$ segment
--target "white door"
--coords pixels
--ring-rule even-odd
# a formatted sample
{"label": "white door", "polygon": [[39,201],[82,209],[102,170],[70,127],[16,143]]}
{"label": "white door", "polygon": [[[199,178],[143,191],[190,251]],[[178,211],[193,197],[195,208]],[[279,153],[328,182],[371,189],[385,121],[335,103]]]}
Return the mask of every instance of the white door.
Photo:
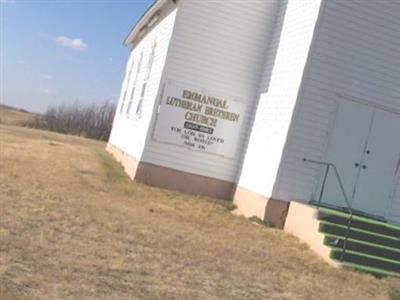
{"label": "white door", "polygon": [[[373,107],[349,101],[340,105],[326,158],[327,161],[336,165],[347,195],[354,209],[376,216],[385,217],[390,201],[390,196],[393,190],[396,175],[399,171],[400,157],[400,115],[381,110]],[[326,184],[323,201],[341,207],[346,207],[337,179],[331,169]]]}
{"label": "white door", "polygon": [[385,216],[390,203],[390,198],[393,191],[396,176],[399,171],[400,157],[400,115],[376,109],[374,113],[371,129],[366,148],[363,154],[361,166],[361,172],[355,188],[355,192],[353,202],[354,209],[365,210],[372,214],[380,216]]}
{"label": "white door", "polygon": [[[373,108],[350,101],[345,101],[340,104],[336,117],[334,129],[331,136],[325,161],[332,163],[336,166],[343,184],[346,193],[350,202],[353,196],[354,188],[360,172],[361,158],[365,148],[370,129],[370,126],[373,114]],[[340,207],[346,207],[346,203],[337,178],[332,169],[329,172],[325,186],[322,201]]]}

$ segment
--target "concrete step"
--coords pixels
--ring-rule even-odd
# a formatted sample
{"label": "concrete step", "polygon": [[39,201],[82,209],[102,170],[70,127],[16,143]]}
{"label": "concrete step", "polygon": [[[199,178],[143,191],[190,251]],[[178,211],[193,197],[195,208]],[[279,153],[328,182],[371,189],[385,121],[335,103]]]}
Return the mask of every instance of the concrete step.
{"label": "concrete step", "polygon": [[[353,239],[347,239],[346,250],[353,251],[363,253],[374,256],[387,258],[396,261],[400,261],[400,249],[397,249],[367,242]],[[337,236],[331,235],[326,235],[324,239],[324,244],[332,248],[337,248],[342,249],[344,245],[344,237]]]}
{"label": "concrete step", "polygon": [[373,274],[378,277],[387,276],[393,276],[400,277],[400,226],[388,223],[384,220],[380,219],[375,216],[369,216],[359,212],[353,216],[346,243],[345,242],[350,215],[341,208],[325,207],[318,207],[315,205],[308,205],[301,203],[293,202],[290,206],[285,225],[285,230],[297,236],[308,243],[311,249],[317,253],[325,260],[335,266],[342,266]]}
{"label": "concrete step", "polygon": [[376,269],[379,270],[389,272],[398,277],[400,277],[400,261],[393,260],[375,256],[369,255],[362,253],[354,251],[346,250],[343,256],[343,260],[341,260],[342,256],[342,249],[333,248],[331,252],[331,258],[335,260],[339,261]]}
{"label": "concrete step", "polygon": [[[351,227],[383,235],[385,235],[397,238],[400,240],[400,226],[395,225],[373,219],[366,217],[354,215],[352,219]],[[332,223],[340,225],[347,225],[350,215],[343,212],[325,208],[319,208],[317,216],[318,220],[329,223]]]}
{"label": "concrete step", "polygon": [[[349,238],[370,243],[373,244],[377,244],[382,246],[396,249],[400,249],[400,240],[396,237],[379,234],[356,228],[351,228],[349,232]],[[319,232],[329,235],[333,235],[343,237],[346,235],[347,226],[344,225],[325,222],[321,222],[319,226]]]}
{"label": "concrete step", "polygon": [[[345,240],[350,214],[346,213],[339,209],[337,210],[330,208],[320,207],[317,211],[317,218],[319,222],[319,230],[324,236],[323,244],[331,248],[330,253],[330,257],[334,260],[345,266],[351,267],[364,272],[368,272],[380,276],[395,276],[400,277],[400,226],[390,224],[372,217],[357,215],[353,215],[347,241],[345,244]],[[342,250],[345,246],[345,251]]]}
{"label": "concrete step", "polygon": [[394,277],[399,277],[399,273],[387,271],[377,268],[368,267],[364,265],[361,265],[347,262],[343,262],[340,264],[344,267],[345,267],[357,270],[361,272],[368,273],[378,277],[385,277],[389,276]]}

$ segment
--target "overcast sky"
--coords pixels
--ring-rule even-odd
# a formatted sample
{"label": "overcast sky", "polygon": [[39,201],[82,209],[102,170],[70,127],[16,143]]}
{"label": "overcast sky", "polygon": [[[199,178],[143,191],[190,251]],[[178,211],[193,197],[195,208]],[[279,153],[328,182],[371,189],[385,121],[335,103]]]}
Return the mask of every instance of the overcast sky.
{"label": "overcast sky", "polygon": [[1,20],[1,55],[0,102],[6,104],[42,113],[48,106],[77,101],[84,104],[109,100],[115,101],[118,97],[129,49],[121,44],[137,20],[151,4],[154,0],[141,0],[107,1],[101,0],[61,1],[44,1],[0,0]]}

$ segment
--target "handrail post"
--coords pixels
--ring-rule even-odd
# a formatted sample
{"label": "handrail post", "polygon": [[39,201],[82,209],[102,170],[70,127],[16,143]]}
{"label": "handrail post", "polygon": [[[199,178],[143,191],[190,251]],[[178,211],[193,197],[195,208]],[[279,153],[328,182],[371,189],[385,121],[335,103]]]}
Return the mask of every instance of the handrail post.
{"label": "handrail post", "polygon": [[350,233],[352,221],[353,219],[353,211],[345,190],[344,186],[339,173],[336,167],[333,163],[331,163],[320,161],[312,160],[305,158],[304,157],[303,161],[321,165],[325,165],[326,169],[323,182],[321,188],[320,196],[319,197],[318,204],[317,208],[320,209],[321,201],[322,203],[322,198],[324,191],[326,183],[329,170],[330,167],[332,166],[340,188],[344,198],[348,211],[350,215],[348,220],[345,234],[345,238],[343,244],[340,261],[343,262],[347,247],[347,245]]}
{"label": "handrail post", "polygon": [[343,244],[342,252],[341,253],[341,257],[340,261],[343,262],[345,253],[347,248],[347,244],[350,232],[351,226],[353,215],[352,211],[351,213],[350,211],[350,216],[348,222],[346,230],[345,238]]}
{"label": "handrail post", "polygon": [[318,207],[320,207],[322,200],[324,192],[325,186],[327,179],[330,167],[329,163],[326,167],[324,177],[322,184],[320,193],[318,203]]}

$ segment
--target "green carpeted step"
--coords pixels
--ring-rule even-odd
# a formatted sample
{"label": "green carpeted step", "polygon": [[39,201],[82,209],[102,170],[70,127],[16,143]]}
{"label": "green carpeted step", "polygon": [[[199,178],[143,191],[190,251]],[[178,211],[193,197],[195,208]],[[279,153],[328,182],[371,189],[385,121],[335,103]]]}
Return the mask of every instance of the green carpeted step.
{"label": "green carpeted step", "polygon": [[[358,228],[363,230],[394,237],[400,239],[400,226],[398,226],[369,218],[360,216],[353,216],[351,227]],[[318,211],[318,220],[341,225],[347,225],[348,221],[350,215],[343,212],[325,208],[319,208]]]}
{"label": "green carpeted step", "polygon": [[[317,217],[320,222],[318,231],[325,235],[324,244],[331,248],[331,258],[335,260],[340,261],[342,265],[354,268],[364,272],[372,273],[379,276],[395,276],[400,277],[400,226],[389,224],[384,221],[372,216],[367,216],[359,212],[353,216],[346,246],[346,252],[343,254],[344,242],[349,218],[350,214],[342,210],[329,207],[319,207]],[[344,254],[343,261],[340,260]]]}
{"label": "green carpeted step", "polygon": [[[343,258],[343,262],[351,263],[367,267],[379,269],[384,270],[390,272],[397,273],[398,276],[400,276],[400,262],[398,261],[391,260],[377,257],[353,251],[346,251]],[[342,254],[342,249],[332,249],[330,256],[334,259],[340,261]]]}
{"label": "green carpeted step", "polygon": [[[370,243],[356,240],[352,239],[348,239],[346,246],[346,250],[353,251],[366,254],[389,259],[400,262],[400,249],[396,249],[387,247],[380,245]],[[324,244],[328,246],[342,249],[344,245],[344,237],[329,236],[325,236],[324,240]]]}
{"label": "green carpeted step", "polygon": [[[351,228],[348,238],[363,241],[374,244],[376,244],[396,249],[400,249],[400,239],[393,237],[388,236],[366,231],[359,229],[355,228]],[[319,223],[319,232],[326,234],[338,236],[345,237],[346,231],[347,230],[346,226],[330,223],[324,222]]]}
{"label": "green carpeted step", "polygon": [[[346,214],[350,213],[348,208],[344,207],[340,207],[326,203],[322,202],[320,203],[317,201],[310,201],[309,204],[317,209],[325,209]],[[386,223],[386,220],[382,217],[374,215],[369,214],[363,211],[359,210],[353,208],[353,215],[358,216],[365,217],[372,220],[377,220],[375,221]]]}
{"label": "green carpeted step", "polygon": [[395,272],[392,272],[384,270],[377,268],[368,267],[363,265],[354,264],[354,263],[343,262],[341,265],[345,267],[349,267],[350,268],[355,269],[362,272],[373,274],[380,277],[390,276],[395,277],[399,277],[400,279],[400,274]]}

